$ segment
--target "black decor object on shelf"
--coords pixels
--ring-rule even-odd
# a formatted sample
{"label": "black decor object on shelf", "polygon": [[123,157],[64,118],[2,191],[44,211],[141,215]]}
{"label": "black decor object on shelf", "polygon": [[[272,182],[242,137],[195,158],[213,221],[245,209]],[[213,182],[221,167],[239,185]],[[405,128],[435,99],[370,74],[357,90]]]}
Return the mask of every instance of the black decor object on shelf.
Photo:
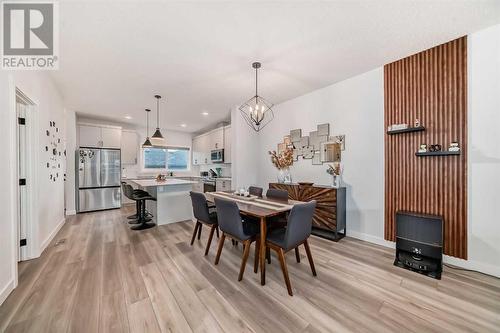
{"label": "black decor object on shelf", "polygon": [[420,157],[429,156],[447,156],[456,155],[460,155],[460,151],[438,151],[436,152],[416,152],[415,155]]}
{"label": "black decor object on shelf", "polygon": [[389,130],[388,129],[387,134],[392,135],[397,134],[414,132],[425,131],[425,127],[423,126],[419,126],[417,127],[410,127],[405,129],[393,130]]}

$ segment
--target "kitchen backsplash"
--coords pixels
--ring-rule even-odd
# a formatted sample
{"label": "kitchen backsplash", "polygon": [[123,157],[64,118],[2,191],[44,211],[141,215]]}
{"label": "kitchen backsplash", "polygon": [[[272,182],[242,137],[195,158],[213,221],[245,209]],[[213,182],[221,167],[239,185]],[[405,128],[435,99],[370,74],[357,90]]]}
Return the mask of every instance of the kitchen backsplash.
{"label": "kitchen backsplash", "polygon": [[[216,171],[216,168],[221,168],[221,173],[223,177],[231,177],[231,164],[207,164],[209,165],[191,166],[191,170],[187,171],[174,171],[174,175],[185,176],[199,176],[201,171],[209,171],[210,168]],[[138,164],[136,165],[122,165],[122,178],[134,178],[140,176],[157,176],[158,172],[141,171]]]}

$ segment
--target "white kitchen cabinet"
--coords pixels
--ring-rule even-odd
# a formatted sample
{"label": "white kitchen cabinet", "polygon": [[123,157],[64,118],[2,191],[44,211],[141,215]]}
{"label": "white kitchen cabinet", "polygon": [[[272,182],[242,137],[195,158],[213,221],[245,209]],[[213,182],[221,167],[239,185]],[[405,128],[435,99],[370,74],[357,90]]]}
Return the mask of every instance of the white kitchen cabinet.
{"label": "white kitchen cabinet", "polygon": [[225,179],[217,179],[216,182],[216,191],[230,191],[231,189],[231,180]]}
{"label": "white kitchen cabinet", "polygon": [[230,126],[225,127],[221,127],[204,134],[198,136],[193,138],[192,151],[192,161],[193,165],[198,165],[211,164],[211,150],[225,149],[225,163],[231,163],[230,142]]}
{"label": "white kitchen cabinet", "polygon": [[222,127],[212,131],[208,134],[209,138],[209,150],[212,151],[210,150],[224,149],[224,131]]}
{"label": "white kitchen cabinet", "polygon": [[101,128],[97,126],[85,125],[80,125],[79,128],[79,146],[82,147],[101,147]]}
{"label": "white kitchen cabinet", "polygon": [[202,141],[200,136],[193,138],[192,145],[192,164],[194,165],[198,165],[202,164]]}
{"label": "white kitchen cabinet", "polygon": [[224,163],[231,163],[231,126],[227,126],[225,127],[224,128]]}
{"label": "white kitchen cabinet", "polygon": [[101,137],[102,147],[105,148],[111,148],[120,149],[121,147],[121,140],[122,132],[121,128],[102,127],[101,130]]}
{"label": "white kitchen cabinet", "polygon": [[122,131],[120,127],[102,127],[97,125],[79,124],[79,147],[106,148],[112,148],[121,149],[121,139]]}
{"label": "white kitchen cabinet", "polygon": [[133,131],[123,130],[121,136],[121,163],[130,165],[137,164],[138,158],[137,154],[139,150],[139,141],[137,132]]}

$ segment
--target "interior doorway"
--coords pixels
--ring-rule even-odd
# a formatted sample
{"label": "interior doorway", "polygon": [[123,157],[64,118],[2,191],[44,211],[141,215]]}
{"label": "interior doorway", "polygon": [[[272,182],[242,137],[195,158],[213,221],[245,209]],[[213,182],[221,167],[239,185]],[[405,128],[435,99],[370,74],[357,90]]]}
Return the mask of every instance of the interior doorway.
{"label": "interior doorway", "polygon": [[32,252],[33,218],[33,196],[35,176],[33,171],[34,167],[35,151],[29,147],[33,147],[35,125],[34,116],[34,103],[25,95],[20,90],[16,89],[16,137],[17,177],[18,181],[17,194],[17,222],[18,262],[32,258]]}

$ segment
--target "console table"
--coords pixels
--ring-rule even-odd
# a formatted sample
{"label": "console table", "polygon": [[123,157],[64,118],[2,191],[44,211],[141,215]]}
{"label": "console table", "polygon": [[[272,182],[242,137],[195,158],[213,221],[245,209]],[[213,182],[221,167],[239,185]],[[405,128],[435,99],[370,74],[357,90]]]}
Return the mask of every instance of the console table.
{"label": "console table", "polygon": [[338,241],[346,235],[346,187],[335,188],[327,186],[303,185],[296,184],[270,183],[269,188],[286,190],[289,194],[289,198],[293,200],[304,201],[316,200],[317,204],[312,223],[312,234],[335,241]]}

